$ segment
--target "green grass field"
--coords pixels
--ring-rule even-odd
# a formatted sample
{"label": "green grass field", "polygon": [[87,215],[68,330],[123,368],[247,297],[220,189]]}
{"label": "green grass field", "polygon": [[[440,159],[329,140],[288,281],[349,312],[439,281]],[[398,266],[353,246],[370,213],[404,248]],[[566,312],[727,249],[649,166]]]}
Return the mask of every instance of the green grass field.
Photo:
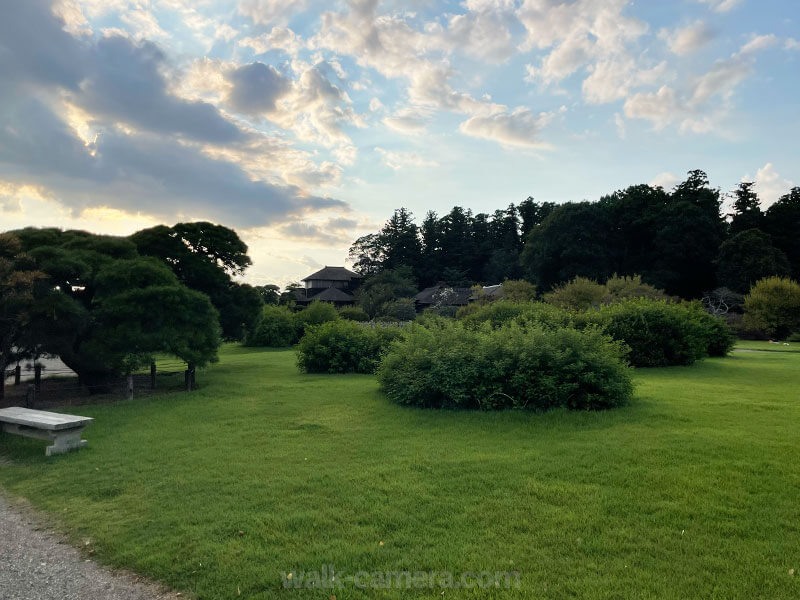
{"label": "green grass field", "polygon": [[779,343],[775,344],[768,341],[752,340],[738,340],[736,346],[737,349],[739,349],[773,351],[790,352],[800,352],[800,343],[796,342]]}
{"label": "green grass field", "polygon": [[[636,371],[637,399],[628,407],[600,413],[551,412],[546,414],[445,412],[397,407],[383,399],[372,376],[308,376],[298,372],[293,351],[266,351],[229,346],[221,353],[221,363],[197,375],[202,390],[77,409],[97,420],[87,431],[88,449],[64,456],[45,459],[42,442],[0,434],[0,482],[7,497],[23,497],[47,512],[72,539],[100,562],[136,571],[198,598],[363,598],[386,597],[741,599],[800,598],[800,354],[745,352],[688,367]],[[325,564],[350,574],[360,571],[519,571],[520,589],[363,589],[350,585],[334,590],[281,590],[281,573],[320,569]]]}

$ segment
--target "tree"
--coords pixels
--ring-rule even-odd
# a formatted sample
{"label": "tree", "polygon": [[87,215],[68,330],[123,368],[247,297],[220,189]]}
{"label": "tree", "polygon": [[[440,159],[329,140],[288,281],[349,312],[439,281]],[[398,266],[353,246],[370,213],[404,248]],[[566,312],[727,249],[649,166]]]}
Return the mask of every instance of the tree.
{"label": "tree", "polygon": [[206,294],[219,312],[222,334],[225,339],[239,340],[243,338],[246,331],[254,326],[259,316],[263,303],[258,292],[249,285],[235,282],[231,277],[241,275],[252,262],[247,253],[247,246],[234,231],[226,227],[206,222],[177,223],[172,227],[161,225],[140,231],[129,237],[140,255],[157,257],[170,267],[181,282],[191,288]]}
{"label": "tree", "polygon": [[789,193],[783,196],[767,210],[764,220],[764,231],[770,235],[773,243],[777,248],[784,252],[790,263],[792,275],[795,279],[800,279],[800,237],[798,233],[800,229],[800,187],[794,187]]}
{"label": "tree", "polygon": [[37,270],[32,260],[22,252],[22,244],[16,236],[7,233],[0,235],[0,377],[4,377],[6,368],[18,355],[26,330],[31,320],[33,309],[35,287],[45,276],[42,272]]}
{"label": "tree", "polygon": [[733,309],[740,309],[744,301],[744,296],[724,287],[720,287],[706,293],[702,299],[702,302],[707,312],[717,317],[722,317],[726,315]]}
{"label": "tree", "polygon": [[745,326],[754,329],[760,329],[779,339],[784,339],[793,332],[800,331],[800,284],[788,278],[770,277],[761,280],[756,283],[745,297],[744,304],[745,309],[744,322]]}
{"label": "tree", "polygon": [[415,295],[417,290],[410,267],[404,266],[396,269],[382,271],[366,278],[355,292],[356,303],[372,318],[378,315],[386,303],[399,298],[407,298]]}
{"label": "tree", "polygon": [[607,206],[596,203],[582,202],[564,204],[558,207],[530,232],[521,255],[521,263],[526,273],[526,278],[544,290],[552,289],[555,285],[578,276],[593,279],[604,279],[614,271],[609,253],[608,232],[613,230]]}
{"label": "tree", "polygon": [[155,258],[137,256],[135,245],[128,239],[71,231],[25,229],[16,232],[25,250],[39,269],[47,275],[46,285],[37,286],[31,319],[23,344],[30,353],[58,355],[93,392],[108,390],[108,382],[114,377],[150,361],[155,353],[167,353],[200,366],[215,359],[219,341],[219,317],[208,297],[181,284],[171,269]]}
{"label": "tree", "polygon": [[518,205],[518,211],[521,221],[521,226],[520,237],[523,242],[534,227],[542,222],[556,207],[555,203],[551,202],[536,203],[533,197],[529,197]]}
{"label": "tree", "polygon": [[730,214],[731,220],[730,230],[731,234],[736,234],[751,229],[762,228],[764,215],[761,210],[760,205],[760,201],[754,189],[755,182],[741,182],[734,192],[734,213]]}
{"label": "tree", "polygon": [[607,291],[605,287],[593,280],[582,277],[577,277],[565,284],[558,286],[544,296],[544,300],[548,303],[561,308],[580,311],[601,305],[606,297]]}
{"label": "tree", "polygon": [[772,275],[787,276],[791,274],[791,268],[785,254],[780,250],[775,248],[769,235],[758,229],[749,229],[736,234],[721,245],[717,262],[718,272],[718,280],[721,285],[739,293],[746,293],[755,282]]}
{"label": "tree", "polygon": [[280,286],[273,284],[268,284],[260,286],[255,286],[255,289],[261,297],[262,302],[266,305],[278,305],[280,298]]}
{"label": "tree", "polygon": [[349,253],[349,258],[353,264],[353,269],[364,277],[377,273],[381,270],[383,263],[385,254],[381,236],[378,234],[369,234],[357,238],[350,248]]}
{"label": "tree", "polygon": [[529,282],[524,280],[507,280],[503,282],[501,294],[503,300],[514,302],[527,302],[535,300],[537,291],[535,286]]}
{"label": "tree", "polygon": [[413,220],[413,214],[405,208],[396,209],[392,216],[382,229],[380,235],[384,258],[381,264],[382,268],[389,269],[395,269],[401,267],[408,267],[415,273],[420,264],[422,251],[418,228]]}

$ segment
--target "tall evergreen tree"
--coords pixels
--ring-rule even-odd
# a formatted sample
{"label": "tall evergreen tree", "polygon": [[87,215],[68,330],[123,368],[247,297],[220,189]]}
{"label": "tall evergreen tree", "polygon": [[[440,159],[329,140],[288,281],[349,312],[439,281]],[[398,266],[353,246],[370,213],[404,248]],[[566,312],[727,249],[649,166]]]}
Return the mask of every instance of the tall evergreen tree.
{"label": "tall evergreen tree", "polygon": [[754,189],[754,182],[741,182],[734,192],[734,213],[728,216],[732,217],[730,229],[732,235],[751,229],[763,227],[763,213],[760,206],[760,201],[757,194]]}

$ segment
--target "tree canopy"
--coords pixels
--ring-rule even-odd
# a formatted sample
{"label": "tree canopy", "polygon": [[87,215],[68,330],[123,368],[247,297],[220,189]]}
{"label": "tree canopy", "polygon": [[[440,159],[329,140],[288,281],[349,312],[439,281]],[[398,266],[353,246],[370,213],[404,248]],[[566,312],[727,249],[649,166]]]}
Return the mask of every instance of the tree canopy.
{"label": "tree canopy", "polygon": [[235,282],[232,277],[241,275],[251,263],[247,246],[234,231],[226,227],[206,222],[179,223],[171,227],[161,225],[140,231],[129,237],[140,255],[156,257],[169,266],[180,282],[192,289],[205,293],[219,312],[222,334],[225,339],[241,340],[247,330],[255,325],[264,302],[262,292],[247,284]]}
{"label": "tree canopy", "polygon": [[111,377],[135,368],[149,361],[155,353],[167,353],[199,365],[215,360],[219,341],[218,314],[206,296],[181,284],[171,269],[155,258],[139,256],[133,243],[127,239],[84,232],[29,228],[14,232],[24,252],[43,275],[36,283],[28,307],[31,316],[18,343],[31,354],[56,354],[90,386],[102,388]]}

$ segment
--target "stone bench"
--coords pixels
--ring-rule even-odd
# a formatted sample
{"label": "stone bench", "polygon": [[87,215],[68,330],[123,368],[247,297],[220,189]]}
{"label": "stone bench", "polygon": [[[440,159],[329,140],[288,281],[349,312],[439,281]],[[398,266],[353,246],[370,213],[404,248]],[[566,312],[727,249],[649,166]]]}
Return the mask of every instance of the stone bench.
{"label": "stone bench", "polygon": [[87,445],[87,441],[81,439],[81,434],[86,425],[92,422],[92,418],[50,412],[17,407],[0,409],[0,424],[5,432],[54,442],[51,446],[46,447],[46,455],[61,454]]}

